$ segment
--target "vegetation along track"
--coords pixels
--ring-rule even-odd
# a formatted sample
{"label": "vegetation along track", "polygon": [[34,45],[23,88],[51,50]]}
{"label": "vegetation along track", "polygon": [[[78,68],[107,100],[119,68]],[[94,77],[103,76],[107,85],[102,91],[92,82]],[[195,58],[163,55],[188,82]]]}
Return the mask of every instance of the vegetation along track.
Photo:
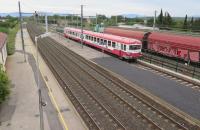
{"label": "vegetation along track", "polygon": [[[40,52],[47,63],[53,72],[66,93],[85,122],[91,130],[98,129],[110,130],[114,129],[123,130],[125,129],[130,130],[152,130],[191,130],[197,130],[200,128],[194,125],[178,116],[161,105],[157,103],[140,92],[135,89],[131,86],[121,81],[117,78],[113,76],[108,72],[94,64],[86,60],[50,38],[39,39],[39,48]],[[28,30],[33,41],[35,35],[42,33],[33,25],[28,24]]]}

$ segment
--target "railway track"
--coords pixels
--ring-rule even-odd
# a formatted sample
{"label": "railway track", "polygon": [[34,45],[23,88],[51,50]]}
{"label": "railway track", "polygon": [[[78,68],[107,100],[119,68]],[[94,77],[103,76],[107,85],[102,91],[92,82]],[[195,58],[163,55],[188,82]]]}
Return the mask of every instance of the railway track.
{"label": "railway track", "polygon": [[[110,74],[106,71],[96,65],[91,63],[55,41],[49,38],[39,39],[39,48],[40,52],[51,69],[54,73],[59,82],[63,88],[65,92],[71,100],[75,107],[90,129],[119,130],[125,130],[123,129],[132,130],[152,130],[189,130],[191,129],[198,130],[198,126],[196,126],[177,116],[172,112],[166,109],[161,105],[155,102],[136,90],[132,87],[126,84]],[[29,25],[28,30],[33,40],[33,35],[35,35],[41,32],[32,26]]]}

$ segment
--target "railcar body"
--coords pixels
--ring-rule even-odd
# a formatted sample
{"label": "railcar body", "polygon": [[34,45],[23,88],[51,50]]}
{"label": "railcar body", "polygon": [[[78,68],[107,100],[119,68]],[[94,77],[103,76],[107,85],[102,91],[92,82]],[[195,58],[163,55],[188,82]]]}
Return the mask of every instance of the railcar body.
{"label": "railcar body", "polygon": [[145,49],[165,55],[170,57],[174,57],[182,59],[186,61],[199,62],[200,62],[200,39],[199,37],[185,36],[181,35],[164,33],[154,32],[149,32],[149,33],[141,31],[137,31],[128,29],[118,28],[114,28],[110,27],[112,28],[107,28],[105,29],[105,33],[121,36],[132,38],[135,38],[142,41],[143,43],[143,47],[144,51]]}
{"label": "railcar body", "polygon": [[[107,52],[111,53],[120,57],[120,58],[127,59],[136,59],[142,56],[141,49],[142,49],[142,45],[141,41],[131,38],[122,37],[109,34],[93,32],[92,31],[84,30],[83,33],[83,41],[84,43]],[[65,37],[68,38],[81,42],[81,30],[79,29],[66,27],[64,30]]]}

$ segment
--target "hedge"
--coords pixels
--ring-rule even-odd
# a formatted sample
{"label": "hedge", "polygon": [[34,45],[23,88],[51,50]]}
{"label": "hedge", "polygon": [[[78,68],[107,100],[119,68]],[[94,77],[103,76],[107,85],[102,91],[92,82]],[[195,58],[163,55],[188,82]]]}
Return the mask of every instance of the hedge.
{"label": "hedge", "polygon": [[2,69],[2,67],[0,67],[0,104],[4,101],[5,101],[8,96],[9,96],[10,92],[10,82],[7,75],[6,74]]}
{"label": "hedge", "polygon": [[15,41],[16,35],[19,29],[18,23],[14,28],[10,29],[8,35],[7,50],[8,55],[10,55],[14,54],[15,50]]}

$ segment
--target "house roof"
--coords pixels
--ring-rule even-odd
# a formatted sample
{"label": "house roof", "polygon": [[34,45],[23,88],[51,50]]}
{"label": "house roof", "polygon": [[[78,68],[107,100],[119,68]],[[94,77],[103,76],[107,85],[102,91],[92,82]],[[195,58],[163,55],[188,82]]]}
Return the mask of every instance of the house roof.
{"label": "house roof", "polygon": [[1,49],[4,45],[7,38],[7,35],[4,33],[0,32],[0,47]]}

